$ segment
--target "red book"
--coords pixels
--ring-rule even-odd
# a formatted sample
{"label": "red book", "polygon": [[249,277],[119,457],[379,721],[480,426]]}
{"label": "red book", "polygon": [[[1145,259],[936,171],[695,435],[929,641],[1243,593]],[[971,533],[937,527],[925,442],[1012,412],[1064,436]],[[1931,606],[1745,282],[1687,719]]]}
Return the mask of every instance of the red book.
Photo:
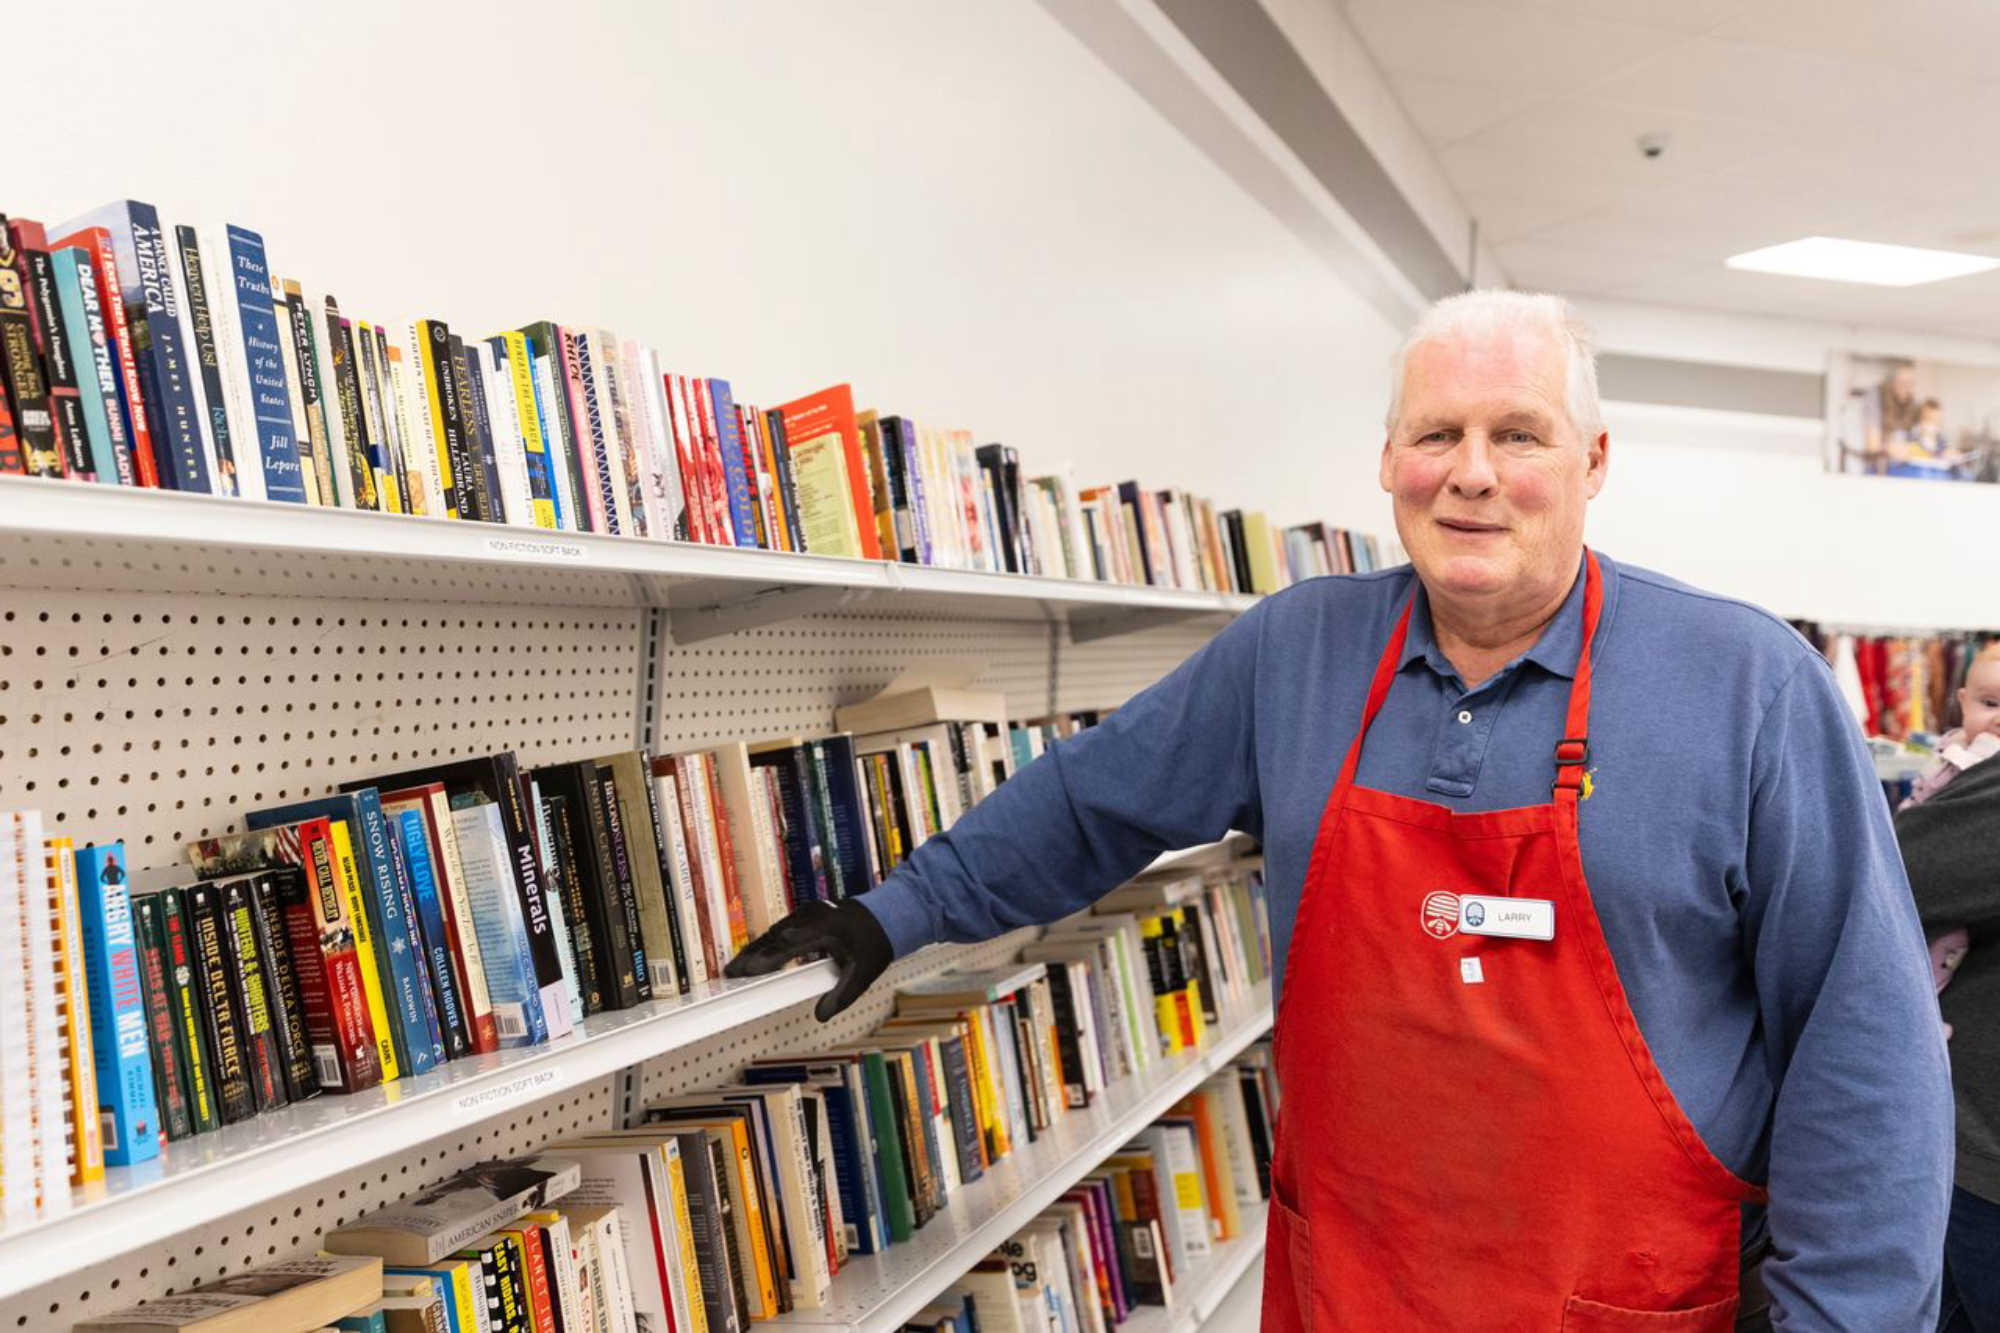
{"label": "red book", "polygon": [[700,444],[699,458],[704,500],[709,509],[710,535],[716,545],[734,545],[736,540],[733,518],[728,499],[726,474],[723,467],[719,434],[714,417],[713,400],[707,380],[694,376],[689,382],[695,406]]}
{"label": "red book", "polygon": [[788,448],[830,434],[838,434],[845,459],[861,548],[865,558],[882,559],[875,518],[868,489],[870,475],[862,451],[850,385],[840,384],[780,406]]}
{"label": "red book", "polygon": [[748,928],[737,876],[730,823],[723,803],[718,765],[714,753],[704,752],[697,757],[703,768],[706,788],[709,796],[729,920],[727,924],[729,935],[727,955],[732,956],[749,942]]}
{"label": "red book", "polygon": [[109,230],[93,226],[54,241],[53,248],[77,248],[92,257],[107,334],[112,343],[118,368],[137,485],[154,488],[160,486],[159,472],[144,406],[144,398],[132,342],[132,335],[122,297],[121,280]]}
{"label": "red book", "polygon": [[681,481],[688,530],[684,535],[687,540],[710,543],[707,507],[698,466],[698,433],[688,408],[686,376],[666,373],[664,379],[677,466]]}
{"label": "red book", "polygon": [[556,1330],[554,1304],[551,1294],[551,1275],[539,1227],[528,1226],[508,1229],[502,1233],[514,1238],[520,1246],[524,1257],[524,1270],[531,1308],[533,1325],[536,1330]]}

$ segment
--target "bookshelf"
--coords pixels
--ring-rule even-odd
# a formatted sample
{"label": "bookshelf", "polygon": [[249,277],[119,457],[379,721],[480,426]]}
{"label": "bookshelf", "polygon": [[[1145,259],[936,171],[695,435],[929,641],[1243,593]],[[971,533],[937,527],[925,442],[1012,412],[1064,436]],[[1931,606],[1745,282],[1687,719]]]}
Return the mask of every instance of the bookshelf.
{"label": "bookshelf", "polygon": [[[872,1333],[892,1333],[1097,1165],[1266,1032],[1273,1022],[1269,990],[1265,987],[1256,1006],[1218,1031],[1209,1047],[1164,1061],[1142,1075],[1113,1084],[1090,1108],[1064,1117],[1053,1133],[1015,1151],[958,1194],[909,1241],[875,1255],[851,1257],[833,1283],[832,1299],[823,1310],[797,1311],[772,1322],[773,1327]],[[1214,1294],[1217,1302],[1229,1287],[1225,1282]]]}
{"label": "bookshelf", "polygon": [[[1120,703],[1198,648],[1252,599],[489,526],[0,477],[0,808],[41,808],[52,836],[125,840],[134,871],[177,863],[185,840],[239,829],[241,812],[428,760],[512,747],[532,766],[632,748],[688,749],[737,738],[831,730],[833,708],[873,694],[913,661],[968,660],[1017,718]],[[486,1158],[532,1151],[561,1136],[625,1122],[639,1097],[716,1084],[750,1056],[859,1039],[888,1012],[892,985],[949,966],[992,966],[1021,947],[1021,933],[982,945],[937,947],[903,961],[876,991],[825,1029],[811,1019],[809,1002],[832,983],[824,965],[599,1018],[559,1044],[455,1063],[386,1091],[315,1102],[174,1144],[165,1162],[118,1172],[62,1213],[0,1229],[0,1328],[53,1328],[310,1248],[321,1232]],[[1061,1154],[1019,1164],[1021,1197],[985,1192],[961,1207],[958,1236],[1012,1229],[975,1213],[1049,1196],[1182,1092],[1154,1086],[1125,1120],[1099,1119]],[[934,1290],[957,1276],[939,1259]]]}

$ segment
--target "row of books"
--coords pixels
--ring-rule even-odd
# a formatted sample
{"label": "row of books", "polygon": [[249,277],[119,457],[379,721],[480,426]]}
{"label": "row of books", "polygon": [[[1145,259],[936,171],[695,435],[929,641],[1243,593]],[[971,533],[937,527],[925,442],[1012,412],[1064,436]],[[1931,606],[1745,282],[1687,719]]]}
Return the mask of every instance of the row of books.
{"label": "row of books", "polygon": [[1373,567],[1375,543],[1314,524],[1281,531],[1262,515],[1131,482],[1078,490],[1065,474],[1025,475],[1016,449],[904,416],[858,408],[845,383],[764,409],[740,401],[728,380],[663,371],[655,351],[605,330],[540,321],[485,337],[466,337],[433,318],[390,329],[344,312],[335,298],[280,275],[257,231],[167,224],[151,204],[126,199],[51,228],[24,218],[0,222],[0,471],[388,512],[951,567],[1238,592],[1271,592],[1298,577]]}
{"label": "row of books", "polygon": [[1217,1245],[1240,1238],[1260,1223],[1256,1208],[1268,1200],[1277,1093],[1268,1044],[1252,1047],[1106,1160],[903,1326],[905,1333],[1108,1333],[1145,1306],[1174,1308],[1176,1285],[1212,1256]]}
{"label": "row of books", "polygon": [[[630,1333],[641,1328],[723,1333],[795,1310],[823,1308],[846,1261],[910,1239],[996,1163],[1043,1137],[1111,1086],[1185,1047],[1200,1047],[1245,1007],[1270,968],[1260,869],[1251,858],[1190,874],[1141,878],[1024,950],[1023,962],[985,973],[949,972],[899,989],[894,1014],[868,1039],[830,1050],[752,1060],[733,1084],[659,1100],[645,1108],[643,1125],[565,1138],[535,1160],[489,1163],[326,1235],[328,1252],[379,1258],[381,1285],[345,1311],[340,1328]],[[1253,1135],[1260,1146],[1244,1160],[1268,1162],[1268,1122],[1246,1129],[1237,1102],[1216,1103],[1214,1081],[1181,1106],[1191,1138],[1175,1118],[1150,1129],[1108,1169],[1153,1173],[1091,1197],[1092,1226],[1150,1222],[1161,1260],[1149,1286],[1137,1273],[1118,1276],[1121,1307],[1165,1298],[1173,1275],[1238,1226],[1216,1155],[1221,1133]],[[566,1303],[591,1290],[589,1323],[570,1323]],[[1180,1179],[1198,1159],[1213,1178],[1194,1192]],[[169,1303],[146,1316],[207,1314]],[[1180,1197],[1210,1212],[1161,1212]],[[1271,1091],[1261,1084],[1250,1107],[1269,1108]],[[90,1327],[152,1327],[126,1311],[125,1322]]]}
{"label": "row of books", "polygon": [[129,873],[121,843],[84,848],[46,839],[34,814],[1,824],[6,909],[21,914],[20,1008],[32,1021],[0,1041],[0,1113],[0,1169],[23,1183],[3,1196],[14,1213],[64,1206],[68,1187],[156,1155],[159,1146],[328,1092],[352,1092],[424,1073],[451,1059],[559,1037],[595,1014],[701,990],[748,940],[805,901],[841,898],[871,887],[1076,720],[1008,724],[999,696],[959,692],[980,721],[938,720],[938,697],[857,705],[857,716],[902,722],[895,730],[729,743],[685,754],[620,753],[524,770],[510,751],[351,784],[334,796],[245,812],[246,831],[188,844],[188,867]]}

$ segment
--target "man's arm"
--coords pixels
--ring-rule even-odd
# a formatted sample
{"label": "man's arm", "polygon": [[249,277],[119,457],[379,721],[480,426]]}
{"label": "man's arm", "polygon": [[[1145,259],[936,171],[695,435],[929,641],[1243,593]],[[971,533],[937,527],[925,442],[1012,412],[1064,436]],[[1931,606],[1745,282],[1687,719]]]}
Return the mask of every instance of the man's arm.
{"label": "man's arm", "polygon": [[1972,766],[1925,802],[1896,813],[1895,828],[1919,915],[1926,932],[1970,926],[1988,929],[2000,925],[2000,756]]}
{"label": "man's arm", "polygon": [[1255,763],[1254,706],[1256,660],[1265,613],[1261,606],[1237,620],[1175,670],[1092,727],[1056,745],[964,814],[952,827],[927,841],[882,884],[859,898],[884,926],[898,956],[937,940],[976,942],[1024,925],[1049,922],[1085,907],[1166,850],[1214,840],[1232,828],[1261,832]]}
{"label": "man's arm", "polygon": [[1770,1144],[1770,1226],[1776,1252],[1765,1268],[1779,1329],[1915,1330],[1933,1327],[1939,1301],[1942,1246],[1952,1178],[1953,1112],[1944,1042],[1919,930],[1884,799],[1863,744],[1821,660],[1805,657],[1765,712],[1753,756],[1745,928],[1777,1095]]}

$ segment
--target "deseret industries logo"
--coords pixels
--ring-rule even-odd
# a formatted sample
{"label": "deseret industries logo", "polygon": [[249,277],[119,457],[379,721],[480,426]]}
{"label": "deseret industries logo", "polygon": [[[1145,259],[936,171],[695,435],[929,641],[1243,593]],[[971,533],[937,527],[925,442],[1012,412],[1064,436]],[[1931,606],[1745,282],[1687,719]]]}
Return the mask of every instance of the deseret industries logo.
{"label": "deseret industries logo", "polygon": [[1446,939],[1457,933],[1460,916],[1460,903],[1458,895],[1440,890],[1430,892],[1423,900],[1421,914],[1422,929],[1429,935],[1440,940]]}

